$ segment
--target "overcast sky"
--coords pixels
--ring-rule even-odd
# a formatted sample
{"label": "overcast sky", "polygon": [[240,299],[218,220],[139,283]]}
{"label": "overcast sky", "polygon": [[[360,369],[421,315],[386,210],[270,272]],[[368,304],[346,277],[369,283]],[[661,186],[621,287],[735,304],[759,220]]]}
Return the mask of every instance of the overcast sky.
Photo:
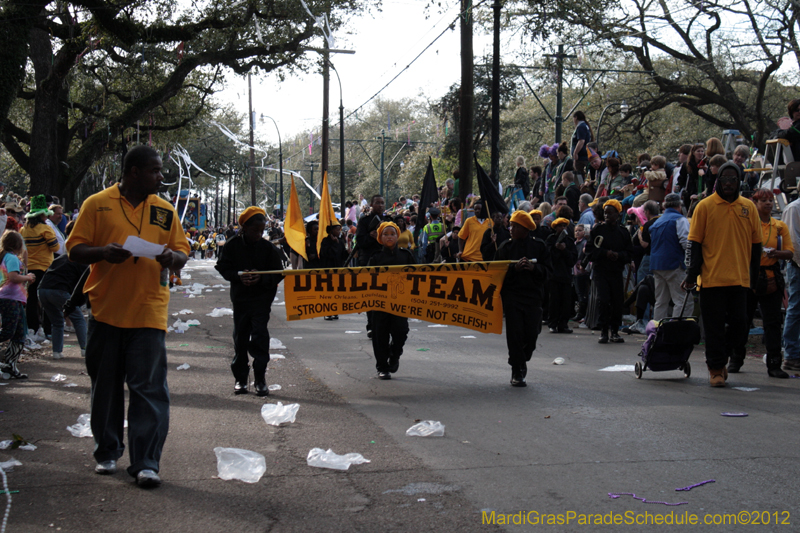
{"label": "overcast sky", "polygon": [[[459,2],[451,0],[442,3],[445,13],[433,13],[426,21],[424,10],[427,0],[385,0],[383,10],[351,21],[349,25],[350,35],[343,32],[335,34],[337,48],[357,51],[354,55],[336,54],[331,58],[341,77],[345,114],[364,103],[396,75],[433,41],[458,16]],[[296,134],[313,132],[318,135],[322,121],[322,74],[310,73],[301,77],[286,78],[282,83],[272,74],[253,79],[253,105],[257,118],[262,114],[274,117],[284,141]],[[381,93],[381,97],[393,100],[425,94],[431,98],[440,98],[453,83],[458,83],[460,76],[460,50],[458,24],[454,31],[447,30],[426,52]],[[246,114],[248,106],[246,77],[232,76],[228,81],[228,88],[220,95],[223,100],[232,102],[240,112]],[[338,124],[339,84],[332,70],[330,90],[330,125]],[[271,121],[257,122],[260,137],[270,144],[277,144],[277,136]],[[475,35],[474,54],[478,56],[491,51],[490,37]]]}

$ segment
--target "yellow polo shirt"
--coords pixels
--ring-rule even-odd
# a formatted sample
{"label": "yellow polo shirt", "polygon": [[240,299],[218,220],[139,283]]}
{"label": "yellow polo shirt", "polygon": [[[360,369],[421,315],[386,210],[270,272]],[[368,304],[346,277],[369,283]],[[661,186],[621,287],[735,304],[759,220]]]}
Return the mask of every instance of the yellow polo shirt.
{"label": "yellow polo shirt", "polygon": [[689,240],[702,244],[703,263],[701,274],[703,288],[738,286],[750,288],[750,275],[749,270],[752,244],[762,243],[761,223],[755,206],[751,200],[740,196],[732,203],[727,203],[717,192],[699,203],[695,209],[690,225]]}
{"label": "yellow polo shirt", "polygon": [[[781,250],[789,251],[794,253],[794,249],[787,225],[782,221],[770,218],[769,222],[765,223],[761,220],[762,247],[778,249],[778,236],[781,240]],[[777,263],[778,259],[768,257],[762,253],[761,266],[771,266]],[[766,274],[769,277],[774,277],[774,271],[768,270]]]}
{"label": "yellow polo shirt", "polygon": [[[99,321],[121,328],[151,328],[167,330],[169,287],[160,283],[161,265],[154,260],[146,258],[130,258],[119,264],[113,264],[103,261],[91,265],[91,271],[84,288],[91,303],[93,316]],[[121,195],[117,184],[88,198],[85,202],[66,245],[67,250],[81,243],[94,247],[103,247],[113,242],[123,245],[129,235],[137,236],[152,243],[165,244],[173,251],[188,253],[189,247],[180,224],[179,216],[170,204],[156,195],[150,195],[135,208]]]}
{"label": "yellow polo shirt", "polygon": [[483,257],[480,248],[485,231],[493,226],[492,220],[488,218],[481,224],[475,216],[468,218],[459,232],[458,238],[465,240],[464,248],[461,259],[463,261],[472,262],[483,261]]}

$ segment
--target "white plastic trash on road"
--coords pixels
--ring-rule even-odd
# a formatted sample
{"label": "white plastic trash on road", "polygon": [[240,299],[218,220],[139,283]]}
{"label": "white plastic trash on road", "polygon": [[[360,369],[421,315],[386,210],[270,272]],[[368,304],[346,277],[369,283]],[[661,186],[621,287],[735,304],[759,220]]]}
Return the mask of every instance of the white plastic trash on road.
{"label": "white plastic trash on road", "polygon": [[444,437],[445,427],[440,421],[426,420],[427,421],[422,421],[410,427],[406,432],[406,436],[414,436],[427,437],[431,436],[436,437]]}
{"label": "white plastic trash on road", "polygon": [[274,391],[281,390],[281,385],[277,384],[272,384],[274,385],[269,385],[268,388],[269,391]]}
{"label": "white plastic trash on road", "polygon": [[634,372],[634,365],[614,365],[612,366],[606,367],[599,369],[599,371],[616,372]]}
{"label": "white plastic trash on road", "polygon": [[281,354],[270,354],[270,359],[283,359],[287,358],[283,355]]}
{"label": "white plastic trash on road", "polygon": [[185,315],[189,314],[193,314],[193,311],[188,309],[183,309],[180,311],[172,314],[172,316]]}
{"label": "white plastic trash on road", "polygon": [[93,437],[92,431],[90,425],[90,414],[86,413],[88,414],[83,414],[78,417],[77,424],[67,427],[67,430],[75,437],[81,438],[84,437]]}
{"label": "white plastic trash on road", "polygon": [[337,455],[330,448],[326,451],[320,448],[314,448],[309,451],[307,458],[307,464],[313,467],[326,468],[340,470],[348,470],[351,464],[356,464],[369,463],[370,461],[364,458],[361,454],[355,453],[350,453],[343,455]]}
{"label": "white plastic trash on road", "polygon": [[243,449],[216,447],[214,450],[217,460],[218,475],[220,479],[227,480],[239,480],[248,483],[257,483],[266,471],[266,464],[265,457],[259,453]]}
{"label": "white plastic trash on road", "polygon": [[211,313],[207,313],[206,316],[213,317],[233,316],[233,310],[228,308],[215,308]]}
{"label": "white plastic trash on road", "polygon": [[428,325],[429,328],[441,328],[448,327],[447,325],[441,324],[431,324],[433,325]]}
{"label": "white plastic trash on road", "polygon": [[16,459],[12,459],[4,462],[0,462],[0,468],[1,468],[7,473],[12,471],[15,466],[22,466],[22,463]]}
{"label": "white plastic trash on road", "polygon": [[553,364],[556,365],[562,365],[565,363],[565,359],[561,357],[558,357],[553,360]]}
{"label": "white plastic trash on road", "polygon": [[177,370],[186,370],[190,368],[190,365],[187,363],[183,363],[185,364],[180,365],[175,369]]}
{"label": "white plastic trash on road", "polygon": [[67,380],[67,376],[62,374],[57,374],[53,376],[50,379],[51,382],[56,382],[65,381]]}
{"label": "white plastic trash on road", "polygon": [[275,404],[264,404],[261,409],[261,416],[267,424],[278,426],[283,423],[291,423],[295,422],[296,415],[299,409],[299,404],[291,404],[283,405],[280,401]]}
{"label": "white plastic trash on road", "polygon": [[286,347],[279,339],[275,338],[270,338],[270,344],[269,348],[272,349],[285,349]]}
{"label": "white plastic trash on road", "polygon": [[189,326],[199,326],[200,324],[201,323],[197,320],[195,319],[191,319],[186,322],[186,324]]}

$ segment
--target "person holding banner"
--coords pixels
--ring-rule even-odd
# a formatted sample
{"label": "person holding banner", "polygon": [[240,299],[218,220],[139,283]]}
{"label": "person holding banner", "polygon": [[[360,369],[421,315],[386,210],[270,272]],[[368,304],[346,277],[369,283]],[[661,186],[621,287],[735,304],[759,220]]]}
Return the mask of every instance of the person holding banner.
{"label": "person holding banner", "polygon": [[527,362],[531,359],[541,328],[542,300],[545,283],[552,272],[550,255],[544,241],[531,236],[536,227],[532,217],[524,211],[515,211],[511,217],[511,239],[503,243],[497,251],[496,259],[518,261],[509,267],[501,291],[501,295],[506,323],[506,336],[509,356],[508,363],[512,368],[511,385],[515,387],[526,387]]}
{"label": "person holding banner", "polygon": [[271,306],[283,276],[279,274],[250,274],[251,271],[283,270],[281,255],[272,243],[262,238],[266,224],[266,212],[259,207],[251,206],[244,210],[239,217],[240,232],[226,242],[215,268],[231,285],[231,298],[234,313],[233,317],[234,323],[233,335],[235,352],[231,367],[235,380],[234,395],[248,393],[249,365],[248,352],[253,358],[254,383],[257,396],[268,396],[268,390],[265,375],[270,358],[269,351],[270,338],[268,328]]}
{"label": "person holding banner", "polygon": [[[380,311],[373,311],[372,320],[373,331],[372,340],[373,348],[379,380],[391,380],[391,374],[397,372],[399,368],[399,359],[402,354],[409,330],[407,317],[395,315]],[[377,242],[382,245],[382,249],[370,259],[368,266],[383,266],[416,264],[412,253],[407,249],[397,247],[397,243],[400,232],[398,226],[392,222],[382,222],[377,231]]]}
{"label": "person holding banner", "polygon": [[[356,249],[358,256],[358,266],[366,266],[372,257],[381,251],[381,246],[377,240],[377,229],[384,219],[385,199],[380,195],[372,195],[369,214],[364,215],[358,222],[356,233]],[[372,339],[372,311],[367,311],[367,334],[368,338]]]}
{"label": "person holding banner", "polygon": [[[327,226],[327,236],[322,240],[319,258],[321,264],[321,268],[339,268],[343,267],[347,256],[344,240],[341,236],[341,224],[335,218],[331,224]],[[324,316],[324,320],[339,320],[339,315]]]}

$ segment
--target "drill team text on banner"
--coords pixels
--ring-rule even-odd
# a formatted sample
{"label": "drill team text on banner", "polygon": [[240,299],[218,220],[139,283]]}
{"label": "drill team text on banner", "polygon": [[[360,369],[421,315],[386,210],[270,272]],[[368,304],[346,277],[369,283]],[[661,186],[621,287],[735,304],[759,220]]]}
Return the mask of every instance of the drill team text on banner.
{"label": "drill team text on banner", "polygon": [[501,333],[503,314],[500,292],[507,269],[513,261],[411,265],[328,269],[286,270],[284,287],[287,320],[298,320],[333,315],[359,313],[367,311],[381,311],[400,316],[419,319],[440,324],[461,326],[485,333]]}

